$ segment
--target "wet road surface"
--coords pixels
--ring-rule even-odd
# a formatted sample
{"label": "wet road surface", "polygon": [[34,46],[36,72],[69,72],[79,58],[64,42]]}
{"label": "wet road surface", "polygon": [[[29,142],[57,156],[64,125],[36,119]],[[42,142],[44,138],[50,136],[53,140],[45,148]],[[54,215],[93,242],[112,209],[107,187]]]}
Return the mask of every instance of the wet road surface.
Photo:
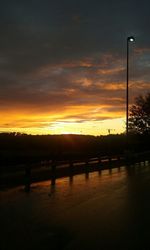
{"label": "wet road surface", "polygon": [[64,178],[56,180],[56,185],[52,187],[50,181],[46,181],[32,185],[30,193],[25,193],[23,187],[1,191],[0,215],[1,227],[1,242],[0,244],[1,250],[8,250],[13,249],[18,250],[31,249],[52,250],[56,249],[75,250],[85,249],[107,250],[111,249],[128,250],[132,249],[143,250],[150,250],[150,242],[149,238],[150,234],[150,166],[148,162],[145,164],[137,164],[128,168],[124,166],[115,169],[78,175],[71,178]]}

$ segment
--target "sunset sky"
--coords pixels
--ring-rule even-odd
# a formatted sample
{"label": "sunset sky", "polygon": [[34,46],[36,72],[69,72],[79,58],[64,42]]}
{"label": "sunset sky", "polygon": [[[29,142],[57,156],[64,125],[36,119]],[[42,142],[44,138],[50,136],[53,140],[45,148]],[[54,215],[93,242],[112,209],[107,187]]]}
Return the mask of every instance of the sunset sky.
{"label": "sunset sky", "polygon": [[16,131],[34,134],[57,134],[70,133],[100,135],[108,133],[108,129],[112,129],[110,133],[122,133],[125,129],[125,106],[126,84],[126,38],[131,35],[136,38],[136,42],[130,45],[130,104],[133,103],[135,96],[146,93],[150,91],[150,0],[88,0],[7,0],[0,4],[0,122],[0,132]]}

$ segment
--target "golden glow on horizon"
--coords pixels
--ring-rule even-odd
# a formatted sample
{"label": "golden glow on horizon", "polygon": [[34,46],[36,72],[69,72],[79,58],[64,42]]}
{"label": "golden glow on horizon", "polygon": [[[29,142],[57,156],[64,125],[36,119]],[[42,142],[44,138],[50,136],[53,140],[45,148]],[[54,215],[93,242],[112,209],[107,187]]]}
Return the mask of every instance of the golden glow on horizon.
{"label": "golden glow on horizon", "polygon": [[124,116],[124,112],[117,110],[113,110],[113,107],[110,105],[100,105],[94,104],[88,105],[78,105],[74,106],[62,107],[58,110],[57,108],[52,110],[43,112],[43,109],[42,111],[31,109],[27,112],[26,108],[16,111],[12,108],[13,109],[9,111],[9,115],[5,115],[6,111],[1,112],[1,119],[0,132],[18,132],[30,134],[80,134],[97,135],[108,134],[108,130],[110,129],[112,133],[120,133],[124,132],[125,128]]}
{"label": "golden glow on horizon", "polygon": [[119,118],[117,119],[111,119],[100,121],[94,121],[76,122],[54,122],[52,125],[48,123],[40,127],[25,127],[20,128],[18,127],[6,128],[0,127],[0,132],[18,132],[30,134],[77,134],[98,135],[105,135],[109,133],[109,129],[112,134],[123,133],[125,129],[125,119],[123,118]]}
{"label": "golden glow on horizon", "polygon": [[[45,65],[32,74],[31,75],[32,80],[36,81],[40,80],[46,83],[43,88],[43,93],[41,88],[33,102],[29,97],[30,102],[26,101],[14,102],[6,103],[7,110],[0,111],[1,120],[0,131],[15,132],[19,132],[31,134],[67,134],[71,133],[78,134],[89,134],[93,135],[108,134],[109,128],[112,133],[122,133],[125,129],[124,114],[125,116],[123,98],[120,94],[116,94],[116,90],[123,91],[124,93],[125,84],[121,82],[119,83],[105,81],[105,78],[123,70],[119,60],[114,68],[109,67],[109,61],[113,59],[111,55],[107,54],[102,56],[102,66],[101,68],[97,59],[87,58],[83,60],[62,63],[54,65]],[[52,89],[48,88],[49,84],[47,80],[51,76],[56,82],[56,88]],[[89,75],[83,73],[77,69],[83,67],[87,70],[91,69]],[[57,85],[57,81],[62,84],[63,94]],[[93,78],[96,74],[99,77]],[[112,92],[115,91],[115,96]],[[40,99],[43,94],[44,97]],[[67,86],[66,81],[69,83]],[[104,74],[104,80],[102,77]]]}
{"label": "golden glow on horizon", "polygon": [[[70,46],[63,49],[60,57],[56,54],[54,60],[48,56],[44,63],[41,59],[38,64],[28,65],[28,61],[22,62],[21,67],[16,67],[18,63],[11,68],[10,67],[12,60],[10,62],[2,58],[2,62],[7,65],[6,69],[2,70],[4,83],[2,79],[0,115],[0,132],[18,132],[32,134],[87,134],[96,135],[112,133],[121,133],[125,131],[126,93],[126,57],[122,57],[119,51],[101,50],[91,50],[90,53],[83,53],[75,55]],[[140,69],[139,73],[135,75],[131,72],[131,78],[129,83],[130,95],[129,106],[134,102],[133,98],[147,91],[150,85],[148,74],[149,74],[149,64],[150,48],[135,46],[132,50],[138,64],[132,65],[133,61],[131,59],[131,67],[135,71]],[[73,21],[77,24],[81,23],[80,16],[74,14]],[[45,44],[48,50],[53,48],[53,44]],[[70,53],[68,58],[66,53]]]}

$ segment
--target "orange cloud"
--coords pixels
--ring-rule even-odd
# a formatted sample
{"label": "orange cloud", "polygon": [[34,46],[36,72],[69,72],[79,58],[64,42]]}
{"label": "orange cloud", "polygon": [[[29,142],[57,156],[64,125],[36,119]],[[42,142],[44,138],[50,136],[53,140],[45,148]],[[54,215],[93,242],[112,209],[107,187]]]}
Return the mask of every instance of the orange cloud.
{"label": "orange cloud", "polygon": [[[6,88],[1,89],[1,105],[0,109],[1,121],[1,130],[7,129],[12,129],[30,131],[50,131],[57,127],[57,131],[59,131],[58,124],[61,128],[61,132],[66,130],[79,132],[79,128],[82,124],[86,124],[88,131],[90,131],[89,126],[94,126],[95,122],[106,122],[108,120],[113,123],[114,119],[120,119],[124,117],[125,111],[125,96],[126,84],[123,77],[125,69],[123,63],[120,59],[110,54],[99,55],[92,58],[82,58],[79,60],[74,60],[70,61],[66,60],[60,63],[47,64],[17,80],[19,81]],[[130,92],[134,93],[134,95],[138,95],[138,91],[144,91],[144,89],[149,87],[148,84],[143,81],[139,81],[139,85],[137,86],[137,81],[133,82],[131,79],[130,84]],[[133,94],[130,100],[133,101]]]}
{"label": "orange cloud", "polygon": [[150,48],[146,47],[148,48],[143,48],[137,47],[139,48],[135,48],[134,51],[135,54],[140,55],[144,53],[150,53]]}

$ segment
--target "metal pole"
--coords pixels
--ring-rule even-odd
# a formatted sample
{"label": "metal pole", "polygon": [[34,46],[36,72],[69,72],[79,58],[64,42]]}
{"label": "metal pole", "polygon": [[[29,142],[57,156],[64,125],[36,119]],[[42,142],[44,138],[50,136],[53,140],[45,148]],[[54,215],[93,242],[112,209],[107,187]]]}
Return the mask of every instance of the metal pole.
{"label": "metal pole", "polygon": [[128,91],[129,87],[129,44],[130,42],[134,42],[135,40],[135,39],[132,35],[131,37],[127,37],[127,76],[125,77],[127,77],[126,81],[127,79],[126,86],[126,134],[128,137],[128,114],[129,98],[129,89]]}
{"label": "metal pole", "polygon": [[126,81],[127,79],[126,86],[126,134],[128,137],[128,110],[129,96],[128,86],[129,78],[129,38],[127,38],[127,76]]}

